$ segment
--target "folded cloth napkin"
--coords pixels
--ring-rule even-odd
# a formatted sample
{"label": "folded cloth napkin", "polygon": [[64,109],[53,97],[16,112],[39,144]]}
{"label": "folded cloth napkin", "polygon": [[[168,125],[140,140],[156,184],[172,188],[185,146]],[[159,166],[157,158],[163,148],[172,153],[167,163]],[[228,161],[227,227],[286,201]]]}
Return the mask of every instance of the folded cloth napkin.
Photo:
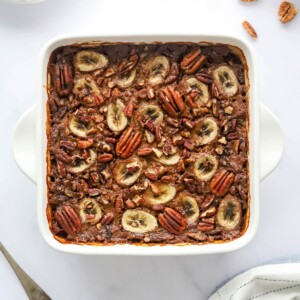
{"label": "folded cloth napkin", "polygon": [[224,285],[211,296],[208,300],[250,300],[254,299],[265,300],[300,300],[300,263],[286,263],[282,264],[266,265],[251,269],[235,277]]}

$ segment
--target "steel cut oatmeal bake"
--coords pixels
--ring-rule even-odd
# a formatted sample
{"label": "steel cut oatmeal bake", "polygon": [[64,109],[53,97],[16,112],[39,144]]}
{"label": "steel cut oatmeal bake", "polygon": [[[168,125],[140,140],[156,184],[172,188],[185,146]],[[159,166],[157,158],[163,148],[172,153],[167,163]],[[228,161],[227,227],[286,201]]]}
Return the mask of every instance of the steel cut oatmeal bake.
{"label": "steel cut oatmeal bake", "polygon": [[48,66],[48,99],[47,103],[48,121],[47,173],[48,193],[48,203],[47,214],[50,228],[56,239],[62,242],[104,244],[126,243],[135,244],[197,244],[229,241],[242,235],[247,228],[249,216],[248,135],[248,83],[247,66],[242,51],[230,45],[201,43],[101,44],[90,44],[59,47],[52,53]]}

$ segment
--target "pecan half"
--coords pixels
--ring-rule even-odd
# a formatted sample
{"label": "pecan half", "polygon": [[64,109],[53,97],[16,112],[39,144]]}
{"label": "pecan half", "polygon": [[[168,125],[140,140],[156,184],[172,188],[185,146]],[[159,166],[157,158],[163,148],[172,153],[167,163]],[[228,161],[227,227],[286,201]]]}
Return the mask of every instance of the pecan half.
{"label": "pecan half", "polygon": [[100,222],[101,225],[107,225],[111,224],[114,219],[114,215],[111,213],[107,213],[109,214],[104,215]]}
{"label": "pecan half", "polygon": [[73,78],[71,65],[69,64],[64,60],[61,61],[63,62],[59,62],[54,65],[54,73],[53,71],[54,79],[53,77],[55,90],[60,96],[64,97],[69,95],[73,87],[73,82],[74,82]]}
{"label": "pecan half", "polygon": [[66,233],[70,235],[74,235],[80,231],[81,229],[81,222],[80,218],[73,208],[70,206],[66,205],[61,208],[58,209],[55,214],[55,217],[59,224]]}
{"label": "pecan half", "polygon": [[185,110],[185,104],[182,97],[178,91],[172,86],[167,86],[166,88],[160,91],[159,95],[161,103],[166,112],[172,117],[176,117],[182,112]]}
{"label": "pecan half", "polygon": [[298,10],[294,5],[293,3],[287,1],[283,1],[280,6],[278,11],[278,15],[279,19],[282,23],[286,23],[290,21],[295,17],[298,12]]}
{"label": "pecan half", "polygon": [[120,75],[125,74],[129,72],[135,67],[137,63],[139,58],[137,54],[134,54],[130,56],[128,60],[122,60],[119,65],[118,67],[118,71]]}
{"label": "pecan half", "polygon": [[201,204],[201,209],[204,210],[209,207],[212,204],[213,200],[214,202],[215,196],[210,194],[206,196],[204,200]]}
{"label": "pecan half", "polygon": [[93,143],[93,139],[89,138],[91,139],[89,139],[85,141],[81,140],[83,141],[78,141],[77,143],[77,147],[80,149],[85,149],[90,147]]}
{"label": "pecan half", "polygon": [[208,74],[204,73],[199,73],[195,74],[195,77],[200,81],[206,84],[211,84],[213,81],[212,76]]}
{"label": "pecan half", "polygon": [[141,156],[145,156],[149,155],[152,151],[152,148],[148,147],[141,147],[143,148],[139,148],[137,152],[138,155]]}
{"label": "pecan half", "polygon": [[133,110],[135,106],[135,103],[131,101],[131,103],[130,101],[126,107],[125,106],[124,112],[126,116],[131,117],[132,117],[133,113]]}
{"label": "pecan half", "polygon": [[56,158],[62,161],[62,162],[69,163],[70,163],[72,159],[65,151],[61,149],[57,149],[55,153]]}
{"label": "pecan half", "polygon": [[210,188],[212,192],[218,196],[223,196],[226,194],[233,182],[235,177],[234,173],[230,172],[226,170],[222,170],[216,174],[212,180],[210,184]]}
{"label": "pecan half", "polygon": [[257,34],[255,30],[251,24],[247,21],[245,20],[242,24],[244,28],[245,28],[247,32],[251,37],[255,39],[257,38]]}
{"label": "pecan half", "polygon": [[159,214],[158,216],[158,220],[161,226],[165,229],[171,233],[176,234],[181,234],[185,229],[187,225],[186,220],[181,214],[174,210],[170,208],[166,208],[163,213]]}
{"label": "pecan half", "polygon": [[65,167],[63,163],[59,160],[57,160],[57,171],[60,177],[63,178],[67,175],[67,172]]}
{"label": "pecan half", "polygon": [[124,209],[124,201],[122,196],[120,195],[119,195],[116,200],[115,203],[115,211],[119,213]]}
{"label": "pecan half", "polygon": [[194,74],[202,65],[206,59],[206,57],[205,55],[201,55],[201,50],[199,49],[197,49],[193,51],[184,56],[180,64],[181,69],[183,70],[185,74]]}
{"label": "pecan half", "polygon": [[208,239],[207,235],[201,232],[197,232],[195,233],[189,233],[187,234],[189,238],[190,238],[199,242],[203,242],[207,240]]}
{"label": "pecan half", "polygon": [[105,153],[98,156],[98,161],[102,163],[107,162],[109,162],[113,160],[113,155],[109,153]]}
{"label": "pecan half", "polygon": [[208,232],[214,229],[214,225],[213,224],[203,223],[205,222],[200,222],[198,225],[197,229],[200,231],[204,232]]}
{"label": "pecan half", "polygon": [[127,158],[128,157],[134,152],[141,142],[142,140],[143,134],[140,132],[134,132],[133,128],[129,127],[128,129],[124,131],[119,141],[116,146],[116,153],[123,158]]}

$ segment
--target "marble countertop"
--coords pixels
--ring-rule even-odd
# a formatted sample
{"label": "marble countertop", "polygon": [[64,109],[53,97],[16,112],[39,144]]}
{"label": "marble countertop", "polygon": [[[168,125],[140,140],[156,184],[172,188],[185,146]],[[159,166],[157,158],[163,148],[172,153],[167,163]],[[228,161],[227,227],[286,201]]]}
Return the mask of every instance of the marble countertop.
{"label": "marble countertop", "polygon": [[[284,26],[277,21],[277,10],[281,0],[261,0],[251,4],[242,4],[237,0],[175,0],[129,1],[115,0],[110,1],[94,0],[77,1],[71,0],[50,0],[36,5],[16,5],[0,0],[0,96],[1,160],[0,184],[1,188],[0,207],[0,239],[18,262],[41,287],[54,299],[106,299],[110,300],[119,299],[180,299],[199,300],[206,299],[218,285],[237,273],[275,258],[300,253],[299,231],[300,225],[299,177],[300,159],[299,151],[300,141],[298,120],[300,107],[300,67],[299,63],[300,43],[300,16]],[[36,186],[20,172],[13,159],[11,144],[14,125],[21,114],[37,101],[38,59],[40,50],[43,44],[56,35],[73,33],[116,34],[147,33],[174,33],[178,34],[225,33],[243,37],[249,40],[257,54],[259,69],[259,84],[260,98],[279,118],[283,127],[286,145],[283,160],[277,169],[261,183],[260,197],[261,201],[260,225],[255,239],[243,249],[230,253],[216,255],[181,257],[134,257],[84,256],[63,254],[49,248],[42,238],[37,225],[36,198]],[[3,257],[0,254],[0,298],[8,300],[15,299],[27,299],[24,291]],[[256,42],[249,38],[240,24],[245,19],[250,21],[257,30],[259,37]],[[296,5],[300,8],[300,0],[294,0]]]}

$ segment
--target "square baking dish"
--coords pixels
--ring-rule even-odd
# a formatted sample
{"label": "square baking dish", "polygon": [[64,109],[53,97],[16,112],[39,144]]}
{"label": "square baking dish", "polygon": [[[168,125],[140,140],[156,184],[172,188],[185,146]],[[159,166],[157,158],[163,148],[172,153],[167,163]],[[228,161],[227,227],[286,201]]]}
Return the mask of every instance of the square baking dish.
{"label": "square baking dish", "polygon": [[[43,49],[41,58],[40,91],[40,95],[37,107],[37,135],[38,139],[37,152],[37,157],[38,161],[37,168],[38,202],[38,219],[41,232],[47,243],[52,247],[58,250],[65,252],[81,254],[110,254],[133,255],[181,255],[217,253],[230,251],[238,249],[249,243],[254,236],[258,225],[258,217],[259,209],[258,204],[259,164],[259,157],[258,153],[259,149],[259,104],[256,92],[256,83],[254,55],[253,52],[247,43],[237,38],[226,36],[173,36],[168,35],[164,36],[92,36],[60,37],[49,42]],[[138,246],[130,244],[100,245],[84,245],[61,243],[54,238],[49,228],[46,212],[47,204],[47,190],[46,173],[47,169],[46,160],[47,142],[46,129],[47,119],[46,104],[48,96],[47,93],[47,68],[49,59],[52,52],[58,47],[73,44],[81,44],[86,42],[109,43],[123,43],[184,42],[190,42],[197,43],[201,42],[222,43],[238,47],[244,53],[248,67],[248,73],[250,84],[249,93],[249,120],[250,124],[248,136],[249,142],[249,173],[250,185],[249,189],[250,193],[249,224],[244,234],[235,240],[211,244],[191,245],[172,245]]]}

